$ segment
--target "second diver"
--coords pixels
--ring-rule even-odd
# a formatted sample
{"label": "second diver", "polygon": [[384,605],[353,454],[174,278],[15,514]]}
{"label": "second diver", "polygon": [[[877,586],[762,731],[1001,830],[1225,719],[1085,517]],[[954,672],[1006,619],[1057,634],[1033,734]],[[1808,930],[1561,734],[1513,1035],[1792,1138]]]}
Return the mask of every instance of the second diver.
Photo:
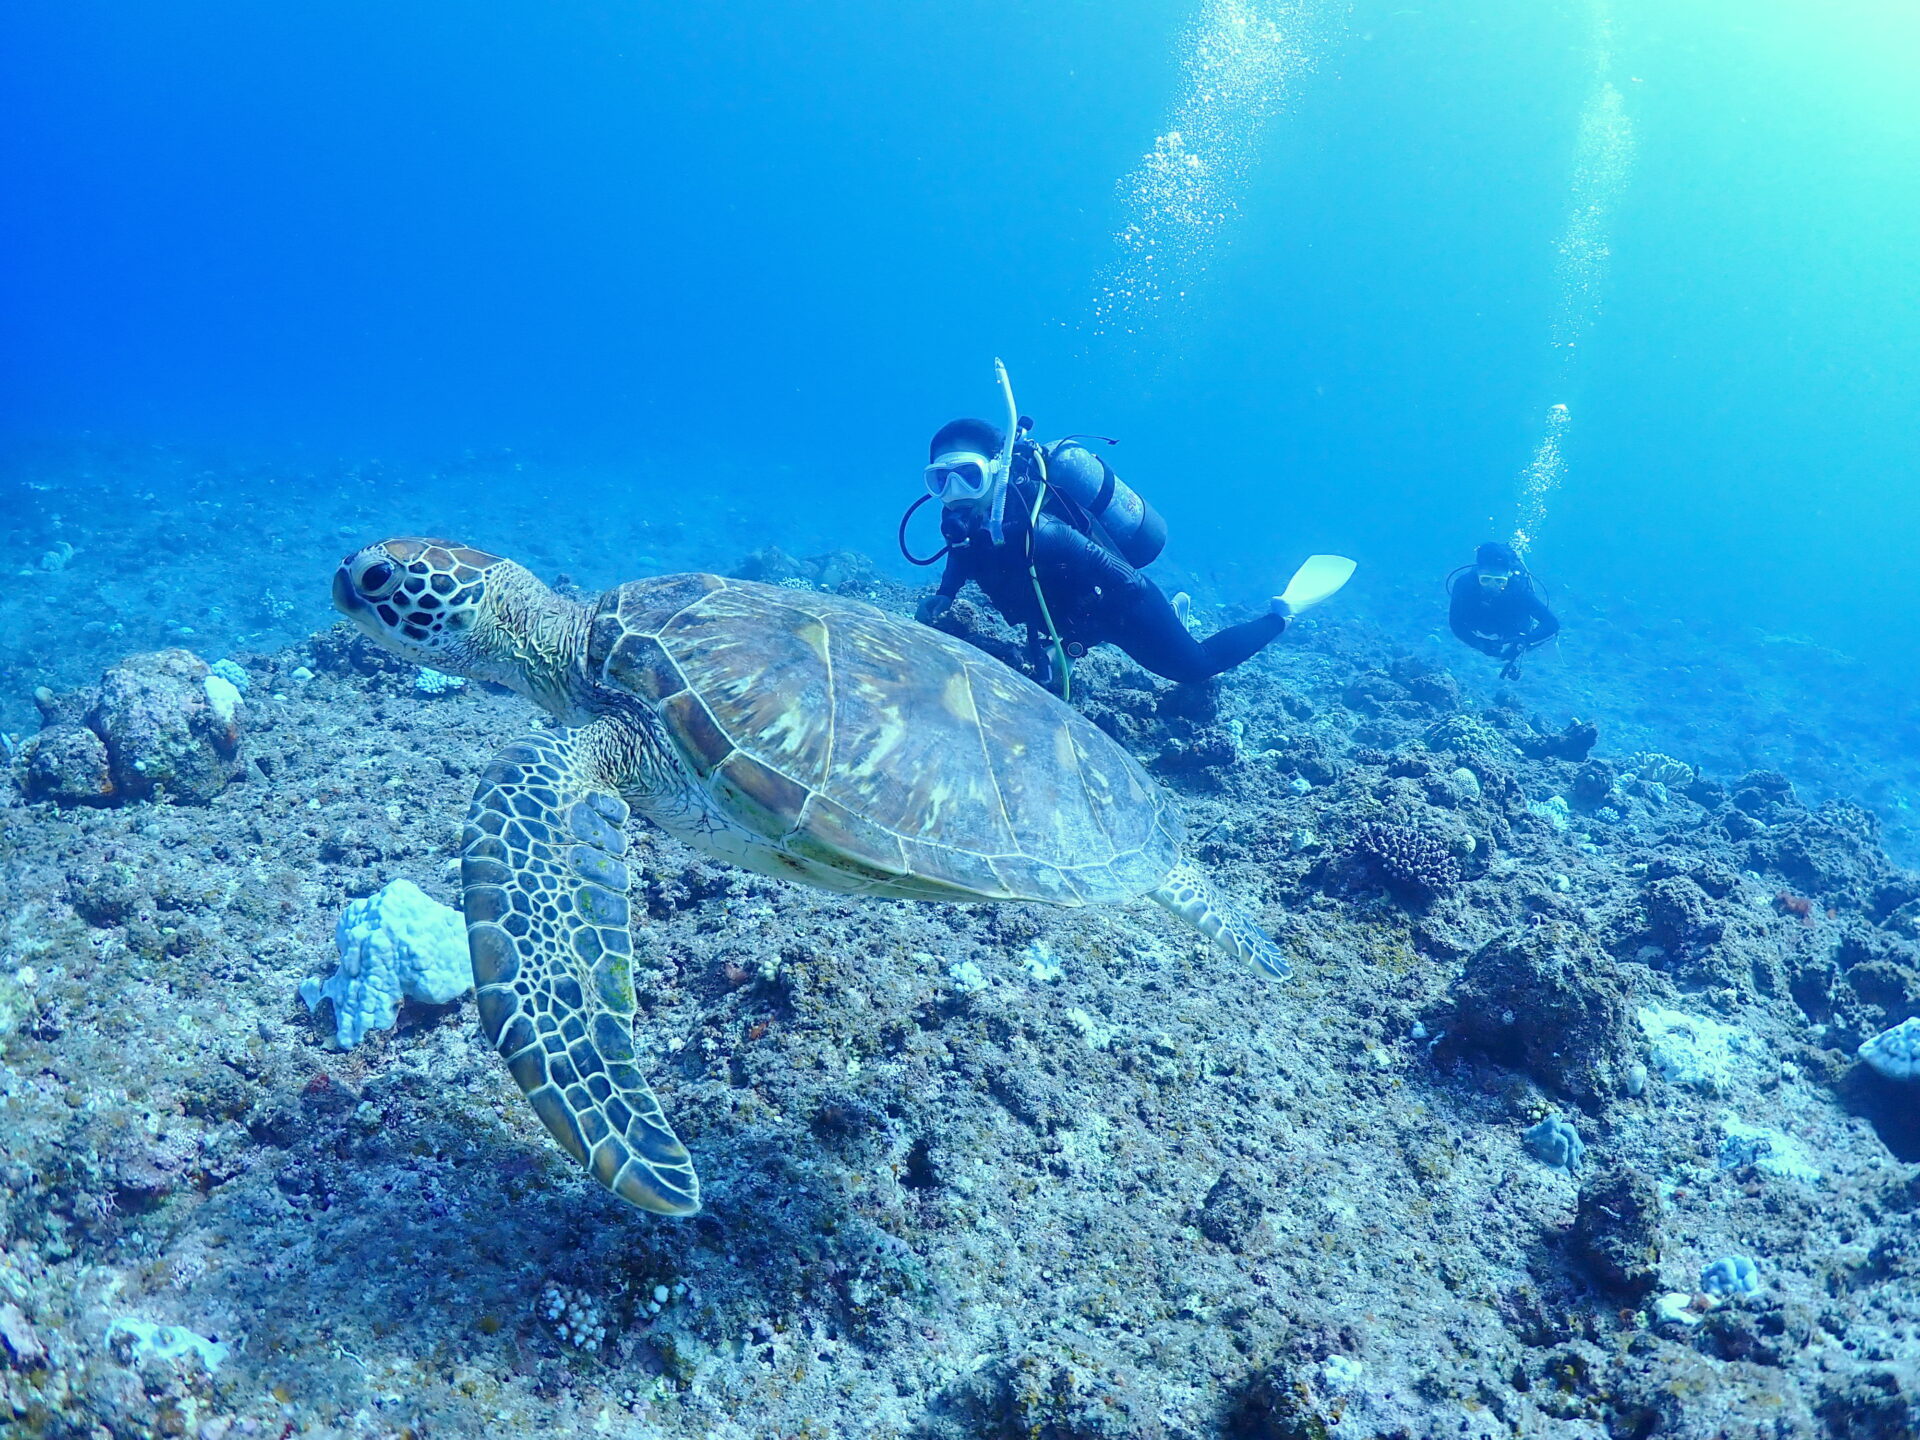
{"label": "second diver", "polygon": [[1560,631],[1560,623],[1549,609],[1532,574],[1511,546],[1496,541],[1479,545],[1474,562],[1448,576],[1449,624],[1455,636],[1467,645],[1504,662],[1500,678],[1511,681],[1519,678],[1521,656],[1547,642]]}

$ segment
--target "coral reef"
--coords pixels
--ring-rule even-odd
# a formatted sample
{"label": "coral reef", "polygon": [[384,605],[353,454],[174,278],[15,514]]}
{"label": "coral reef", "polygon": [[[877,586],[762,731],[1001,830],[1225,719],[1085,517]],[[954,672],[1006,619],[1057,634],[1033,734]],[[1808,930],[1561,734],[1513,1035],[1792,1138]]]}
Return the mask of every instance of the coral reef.
{"label": "coral reef", "polygon": [[1662,1230],[1663,1206],[1655,1183],[1629,1166],[1616,1164],[1581,1186],[1573,1231],[1574,1244],[1602,1288],[1623,1300],[1642,1300],[1658,1283],[1663,1247]]}
{"label": "coral reef", "polygon": [[[1792,765],[1711,731],[1696,752],[1601,714],[1595,746],[1541,700],[1525,714],[1366,622],[1312,617],[1255,662],[1209,686],[1165,686],[1106,653],[1081,664],[1077,700],[1179,793],[1195,853],[1286,945],[1296,978],[1261,984],[1218,963],[1155,911],[875,904],[789,886],[706,860],[650,827],[631,830],[637,1048],[707,1178],[708,1210],[683,1224],[625,1212],[557,1152],[484,1042],[464,994],[401,1006],[348,1050],[295,999],[335,953],[341,918],[396,881],[449,900],[460,817],[486,758],[529,723],[527,706],[471,686],[424,698],[412,671],[338,630],[288,634],[201,672],[178,658],[127,671],[119,739],[184,735],[208,793],[121,794],[97,688],[46,691],[40,732],[0,788],[0,1102],[0,1410],[24,1435],[694,1437],[1362,1437],[1893,1437],[1920,1423],[1912,1337],[1920,1331],[1920,1132],[1911,1085],[1861,1061],[1920,1017],[1920,880],[1891,861],[1873,817],[1819,795]],[[756,557],[761,574],[911,612],[916,594],[853,556]],[[634,531],[621,570],[550,551],[530,559],[609,582],[641,569],[718,562],[658,530]],[[167,637],[89,635],[91,674]],[[220,758],[213,677],[233,688],[245,738]],[[1018,659],[1017,638],[969,605],[950,624]],[[1701,761],[1690,780],[1618,757],[1657,747]],[[60,584],[79,582],[101,547],[89,536]],[[216,759],[247,776],[215,789]]]}
{"label": "coral reef", "polygon": [[62,806],[112,803],[118,793],[105,743],[95,731],[82,725],[57,722],[45,728],[21,748],[21,760],[23,765],[22,788],[28,799],[51,801]]}
{"label": "coral reef", "polygon": [[184,649],[132,656],[107,670],[96,689],[81,696],[43,696],[41,706],[46,727],[24,748],[28,795],[62,804],[135,802],[161,796],[176,802],[207,804],[243,772],[241,692],[228,678],[212,673],[206,663]]}
{"label": "coral reef", "polygon": [[1715,1261],[1702,1271],[1699,1288],[1707,1294],[1719,1296],[1756,1293],[1761,1289],[1758,1268],[1752,1260],[1744,1256],[1729,1256]]}
{"label": "coral reef", "polygon": [[1455,985],[1448,1051],[1469,1050],[1527,1074],[1548,1089],[1568,1097],[1592,1113],[1601,1113],[1628,1088],[1628,1069],[1639,1052],[1633,1031],[1630,975],[1574,925],[1549,922],[1498,935],[1470,959]]}
{"label": "coral reef", "polygon": [[464,677],[447,674],[437,670],[422,668],[416,674],[412,687],[417,693],[428,696],[443,695],[463,688],[467,682]]}
{"label": "coral reef", "polygon": [[1682,788],[1692,783],[1696,776],[1693,767],[1672,757],[1653,751],[1641,751],[1628,756],[1624,762],[1624,768],[1643,783],[1662,785],[1671,788]]}

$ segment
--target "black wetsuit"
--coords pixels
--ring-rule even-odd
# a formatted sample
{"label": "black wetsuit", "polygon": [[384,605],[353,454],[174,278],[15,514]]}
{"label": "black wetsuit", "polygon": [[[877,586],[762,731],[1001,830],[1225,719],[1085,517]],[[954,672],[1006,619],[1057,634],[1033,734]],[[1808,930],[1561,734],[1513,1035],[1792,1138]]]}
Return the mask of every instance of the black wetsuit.
{"label": "black wetsuit", "polygon": [[1490,656],[1511,660],[1545,642],[1558,632],[1560,625],[1537,592],[1529,575],[1516,573],[1506,587],[1497,589],[1480,585],[1476,566],[1460,573],[1451,586],[1449,626],[1459,640]]}
{"label": "black wetsuit", "polygon": [[[1043,509],[1032,537],[1033,562],[1054,624],[1071,655],[1101,643],[1114,643],[1144,668],[1172,681],[1202,681],[1239,665],[1281,634],[1287,620],[1271,613],[1224,630],[1202,641],[1190,634],[1166,596],[1152,580],[1074,525]],[[1040,612],[1028,566],[1028,520],[1034,496],[1032,482],[1022,480],[1010,487],[1004,513],[1002,543],[994,544],[984,517],[947,511],[942,518],[943,535],[951,547],[937,594],[950,602],[968,581],[976,583],[1008,623],[1027,626],[1030,654],[1042,675],[1050,674],[1045,620]]]}

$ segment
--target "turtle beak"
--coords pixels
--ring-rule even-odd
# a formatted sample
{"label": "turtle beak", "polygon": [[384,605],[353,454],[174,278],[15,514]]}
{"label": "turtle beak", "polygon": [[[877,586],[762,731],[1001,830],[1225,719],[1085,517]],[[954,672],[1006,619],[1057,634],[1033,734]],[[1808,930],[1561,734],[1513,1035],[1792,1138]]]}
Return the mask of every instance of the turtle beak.
{"label": "turtle beak", "polygon": [[343,564],[336,571],[332,581],[332,598],[335,609],[349,616],[355,616],[365,608],[352,583],[348,565]]}

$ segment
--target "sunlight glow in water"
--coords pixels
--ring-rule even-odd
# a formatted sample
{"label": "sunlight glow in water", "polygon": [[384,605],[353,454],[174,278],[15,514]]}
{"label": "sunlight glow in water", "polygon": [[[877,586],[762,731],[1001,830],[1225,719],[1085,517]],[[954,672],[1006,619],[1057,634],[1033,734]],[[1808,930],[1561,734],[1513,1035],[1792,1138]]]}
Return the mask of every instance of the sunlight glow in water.
{"label": "sunlight glow in water", "polygon": [[1127,218],[1115,237],[1120,254],[1101,277],[1091,326],[1096,334],[1137,334],[1148,317],[1184,298],[1203,271],[1221,232],[1238,212],[1239,198],[1254,167],[1270,121],[1285,108],[1290,82],[1312,64],[1312,8],[1295,0],[1204,0],[1203,9],[1182,43],[1183,90],[1166,127],[1137,166],[1119,184]]}
{"label": "sunlight glow in water", "polygon": [[[1550,331],[1554,384],[1564,392],[1575,378],[1579,347],[1598,319],[1611,253],[1612,218],[1631,175],[1635,146],[1633,128],[1612,78],[1612,12],[1605,0],[1596,0],[1594,11],[1593,86],[1581,116],[1575,151],[1568,216],[1556,244],[1555,284],[1556,304]],[[1523,555],[1535,541],[1545,521],[1550,498],[1564,479],[1563,439],[1571,415],[1565,402],[1548,407],[1542,439],[1522,477],[1512,546]]]}

